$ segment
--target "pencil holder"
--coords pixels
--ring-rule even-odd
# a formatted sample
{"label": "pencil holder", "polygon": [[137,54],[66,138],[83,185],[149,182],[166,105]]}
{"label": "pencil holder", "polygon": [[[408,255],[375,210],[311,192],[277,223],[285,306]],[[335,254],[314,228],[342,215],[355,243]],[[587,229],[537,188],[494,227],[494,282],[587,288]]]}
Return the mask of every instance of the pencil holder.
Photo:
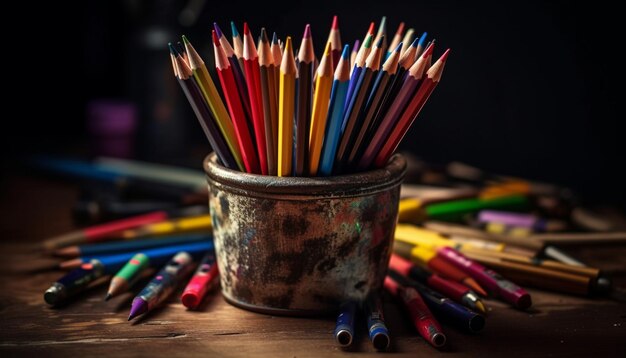
{"label": "pencil holder", "polygon": [[309,315],[336,310],[340,303],[349,299],[362,300],[372,291],[381,288],[386,273],[397,217],[400,186],[406,170],[406,162],[402,156],[395,155],[385,168],[349,175],[330,177],[280,177],[249,174],[230,170],[219,164],[215,154],[211,154],[204,160],[204,168],[208,176],[210,209],[213,225],[213,232],[223,294],[226,300],[239,307],[263,313],[285,315]]}

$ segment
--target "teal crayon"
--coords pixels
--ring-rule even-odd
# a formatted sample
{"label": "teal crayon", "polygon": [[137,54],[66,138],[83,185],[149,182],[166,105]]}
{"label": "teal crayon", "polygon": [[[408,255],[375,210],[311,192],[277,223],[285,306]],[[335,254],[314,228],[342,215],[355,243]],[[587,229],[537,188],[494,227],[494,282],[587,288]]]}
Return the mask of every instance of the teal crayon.
{"label": "teal crayon", "polygon": [[158,306],[164,301],[173,293],[180,281],[186,277],[190,273],[193,268],[193,259],[191,255],[186,252],[179,252],[165,265],[139,294],[132,301],[130,313],[128,319],[129,321],[138,316],[146,313]]}
{"label": "teal crayon", "polygon": [[98,260],[94,260],[83,264],[79,267],[69,272],[61,278],[45,291],[44,295],[44,299],[47,304],[55,306],[64,303],[69,298],[87,289],[92,283],[105,275],[104,267]]}

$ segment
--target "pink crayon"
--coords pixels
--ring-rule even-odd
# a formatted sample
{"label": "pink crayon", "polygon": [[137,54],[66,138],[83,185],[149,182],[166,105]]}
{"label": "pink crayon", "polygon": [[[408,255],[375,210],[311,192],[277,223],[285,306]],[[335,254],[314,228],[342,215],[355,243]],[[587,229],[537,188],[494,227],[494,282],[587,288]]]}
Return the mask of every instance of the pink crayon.
{"label": "pink crayon", "polygon": [[211,252],[205,255],[193,276],[185,288],[181,297],[181,300],[184,306],[190,309],[196,309],[201,302],[203,298],[212,286],[212,283],[218,274],[218,267],[216,263],[214,253]]}

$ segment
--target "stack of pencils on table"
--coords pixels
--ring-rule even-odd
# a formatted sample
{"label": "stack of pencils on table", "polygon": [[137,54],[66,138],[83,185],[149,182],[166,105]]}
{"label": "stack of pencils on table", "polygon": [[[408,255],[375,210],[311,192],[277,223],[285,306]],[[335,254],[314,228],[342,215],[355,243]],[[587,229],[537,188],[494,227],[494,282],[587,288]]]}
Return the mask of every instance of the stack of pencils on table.
{"label": "stack of pencils on table", "polygon": [[[623,224],[600,217],[574,204],[578,202],[569,191],[552,185],[493,175],[459,163],[451,163],[445,171],[421,163],[414,175],[420,176],[421,185],[403,185],[393,251],[384,285],[385,290],[403,306],[417,332],[434,347],[442,347],[447,340],[442,324],[470,333],[476,333],[484,328],[489,311],[488,300],[497,299],[517,309],[524,310],[532,306],[531,295],[522,286],[587,297],[607,296],[619,299],[620,294],[613,295],[610,279],[597,268],[589,266],[565,252],[570,245],[588,245],[626,242]],[[334,333],[338,344],[345,348],[353,343],[355,315],[363,314],[369,337],[375,349],[384,350],[389,346],[390,336],[384,321],[380,295],[374,294],[363,302],[348,302],[341,306]]]}
{"label": "stack of pencils on table", "polygon": [[215,23],[212,36],[217,76],[219,80],[221,95],[203,60],[187,38],[183,36],[183,45],[169,45],[174,72],[210,143],[222,163],[228,168],[249,173],[278,176],[326,176],[350,173],[384,167],[439,82],[449,53],[449,48],[433,64],[434,40],[426,44],[426,33],[414,38],[414,29],[404,30],[404,23],[400,24],[392,39],[388,39],[384,17],[376,33],[373,22],[362,42],[355,41],[351,55],[350,46],[345,45],[342,50],[337,17],[334,17],[324,51],[318,59],[314,51],[312,29],[307,24],[298,51],[289,35],[283,43],[274,33],[271,39],[263,27],[256,43],[246,22],[241,35],[232,21],[232,44]]}

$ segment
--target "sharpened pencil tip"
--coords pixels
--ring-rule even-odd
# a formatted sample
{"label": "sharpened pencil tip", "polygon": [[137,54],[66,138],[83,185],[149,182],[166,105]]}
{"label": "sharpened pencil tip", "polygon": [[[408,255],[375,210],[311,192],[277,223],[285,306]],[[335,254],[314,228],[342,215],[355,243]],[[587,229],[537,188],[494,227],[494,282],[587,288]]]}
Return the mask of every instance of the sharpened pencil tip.
{"label": "sharpened pencil tip", "polygon": [[421,57],[426,58],[429,56],[431,56],[434,48],[434,42],[432,42],[424,52],[423,56]]}
{"label": "sharpened pencil tip", "polygon": [[474,304],[476,305],[476,309],[483,315],[487,313],[486,307],[485,306],[482,302],[478,301]]}
{"label": "sharpened pencil tip", "polygon": [[440,61],[444,62],[446,61],[448,57],[450,52],[450,48],[449,47],[439,59]]}
{"label": "sharpened pencil tip", "polygon": [[239,33],[237,29],[234,21],[232,21],[230,22],[232,35],[234,37],[238,37],[239,35]]}
{"label": "sharpened pencil tip", "polygon": [[244,35],[246,35],[250,34],[250,30],[247,22],[244,22]]}
{"label": "sharpened pencil tip", "polygon": [[213,24],[214,31],[216,32],[218,39],[222,37],[223,35],[221,29],[217,23],[215,21]]}
{"label": "sharpened pencil tip", "polygon": [[348,59],[350,55],[350,49],[348,44],[346,44],[343,49],[341,57],[345,59]]}
{"label": "sharpened pencil tip", "polygon": [[395,47],[394,52],[400,52],[402,48],[403,44],[403,42],[400,42],[396,48]]}
{"label": "sharpened pencil tip", "polygon": [[305,26],[305,30],[304,33],[303,38],[307,38],[311,37],[311,33],[310,24],[308,24]]}
{"label": "sharpened pencil tip", "polygon": [[420,39],[419,38],[415,38],[411,44],[410,46],[416,48],[417,48],[420,42]]}
{"label": "sharpened pencil tip", "polygon": [[382,45],[385,37],[383,34],[379,39],[377,43],[376,42],[376,47],[378,48],[382,48]]}
{"label": "sharpened pencil tip", "polygon": [[372,22],[371,21],[370,26],[367,33],[373,35],[374,33],[375,24],[376,23]]}
{"label": "sharpened pencil tip", "polygon": [[172,55],[176,56],[178,55],[178,51],[175,49],[174,45],[170,42],[168,42],[168,46],[169,50]]}
{"label": "sharpened pencil tip", "polygon": [[278,44],[278,38],[276,32],[273,32],[272,39],[272,44]]}
{"label": "sharpened pencil tip", "polygon": [[130,321],[135,317],[130,316],[128,317],[128,321]]}
{"label": "sharpened pencil tip", "polygon": [[220,45],[217,33],[217,31],[215,30],[212,31],[212,36],[213,42],[215,46],[219,47]]}
{"label": "sharpened pencil tip", "polygon": [[184,44],[190,44],[190,43],[186,36],[184,35],[182,35],[182,39]]}
{"label": "sharpened pencil tip", "polygon": [[260,35],[261,41],[265,43],[269,43],[269,41],[267,35],[266,29],[264,27],[260,29],[262,30],[261,31]]}
{"label": "sharpened pencil tip", "polygon": [[338,28],[338,18],[336,14],[333,18],[333,20],[332,24],[331,29],[337,30]]}
{"label": "sharpened pencil tip", "polygon": [[427,34],[427,32],[424,32],[419,39],[419,46],[422,46],[423,47],[426,40]]}
{"label": "sharpened pencil tip", "polygon": [[355,40],[354,47],[353,45],[353,50],[351,51],[356,52],[358,51],[360,46],[360,42],[359,40]]}
{"label": "sharpened pencil tip", "polygon": [[111,299],[112,295],[109,293],[107,293],[104,299],[105,302]]}
{"label": "sharpened pencil tip", "polygon": [[369,34],[366,38],[365,42],[363,46],[366,48],[371,48],[371,47],[373,40],[374,39],[372,34]]}
{"label": "sharpened pencil tip", "polygon": [[285,43],[284,52],[287,53],[290,51],[292,51],[292,40],[290,36],[287,36]]}

